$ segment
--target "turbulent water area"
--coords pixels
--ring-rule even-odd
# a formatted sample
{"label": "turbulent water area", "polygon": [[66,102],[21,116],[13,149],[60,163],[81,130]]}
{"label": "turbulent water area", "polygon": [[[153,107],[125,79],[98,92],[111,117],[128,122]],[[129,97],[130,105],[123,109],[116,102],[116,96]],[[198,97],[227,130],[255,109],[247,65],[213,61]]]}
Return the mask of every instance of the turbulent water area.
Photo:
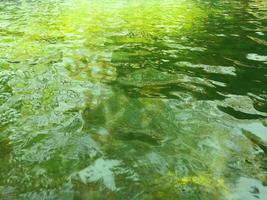
{"label": "turbulent water area", "polygon": [[0,0],[0,200],[7,200],[146,200],[243,200],[266,199],[267,195],[267,0],[262,0]]}

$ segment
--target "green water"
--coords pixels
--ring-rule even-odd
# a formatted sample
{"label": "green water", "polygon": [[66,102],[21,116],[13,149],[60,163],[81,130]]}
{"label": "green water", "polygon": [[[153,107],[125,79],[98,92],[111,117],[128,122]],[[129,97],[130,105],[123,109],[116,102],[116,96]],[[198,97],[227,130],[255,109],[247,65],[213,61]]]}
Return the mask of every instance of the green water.
{"label": "green water", "polygon": [[266,199],[267,193],[267,14],[267,0],[72,0],[0,0],[0,200],[103,200],[158,200],[241,200]]}

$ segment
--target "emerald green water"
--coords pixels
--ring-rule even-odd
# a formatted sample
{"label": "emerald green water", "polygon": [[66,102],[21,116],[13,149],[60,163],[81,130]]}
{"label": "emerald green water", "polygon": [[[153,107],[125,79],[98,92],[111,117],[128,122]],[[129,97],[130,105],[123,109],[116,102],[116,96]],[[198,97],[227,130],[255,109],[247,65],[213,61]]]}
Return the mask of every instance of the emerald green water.
{"label": "emerald green water", "polygon": [[266,199],[267,195],[267,14],[267,2],[263,0],[101,0],[26,0],[0,0],[0,200],[89,200],[93,199],[124,200],[174,200],[241,200]]}

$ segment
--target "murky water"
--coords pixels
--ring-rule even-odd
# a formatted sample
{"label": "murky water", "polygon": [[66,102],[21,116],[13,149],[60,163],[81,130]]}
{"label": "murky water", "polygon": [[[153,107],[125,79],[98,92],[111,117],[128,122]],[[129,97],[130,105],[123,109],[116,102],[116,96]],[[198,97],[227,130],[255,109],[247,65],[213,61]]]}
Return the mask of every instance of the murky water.
{"label": "murky water", "polygon": [[136,200],[168,199],[189,200],[235,200],[266,199],[267,191],[267,4],[265,0],[112,0],[63,0],[15,1],[1,0],[0,5],[0,187],[0,199],[51,200],[127,199]]}

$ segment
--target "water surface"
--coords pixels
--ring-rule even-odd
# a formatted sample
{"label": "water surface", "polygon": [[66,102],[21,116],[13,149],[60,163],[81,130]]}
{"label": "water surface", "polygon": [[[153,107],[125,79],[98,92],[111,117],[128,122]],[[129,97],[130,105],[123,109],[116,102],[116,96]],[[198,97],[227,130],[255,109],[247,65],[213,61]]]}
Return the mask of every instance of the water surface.
{"label": "water surface", "polygon": [[267,193],[267,4],[265,0],[126,0],[37,0],[18,0],[14,1],[2,0],[0,4],[0,189],[0,200],[34,200],[38,199],[51,200],[127,199],[134,200],[170,199],[187,200],[240,200],[266,199]]}

